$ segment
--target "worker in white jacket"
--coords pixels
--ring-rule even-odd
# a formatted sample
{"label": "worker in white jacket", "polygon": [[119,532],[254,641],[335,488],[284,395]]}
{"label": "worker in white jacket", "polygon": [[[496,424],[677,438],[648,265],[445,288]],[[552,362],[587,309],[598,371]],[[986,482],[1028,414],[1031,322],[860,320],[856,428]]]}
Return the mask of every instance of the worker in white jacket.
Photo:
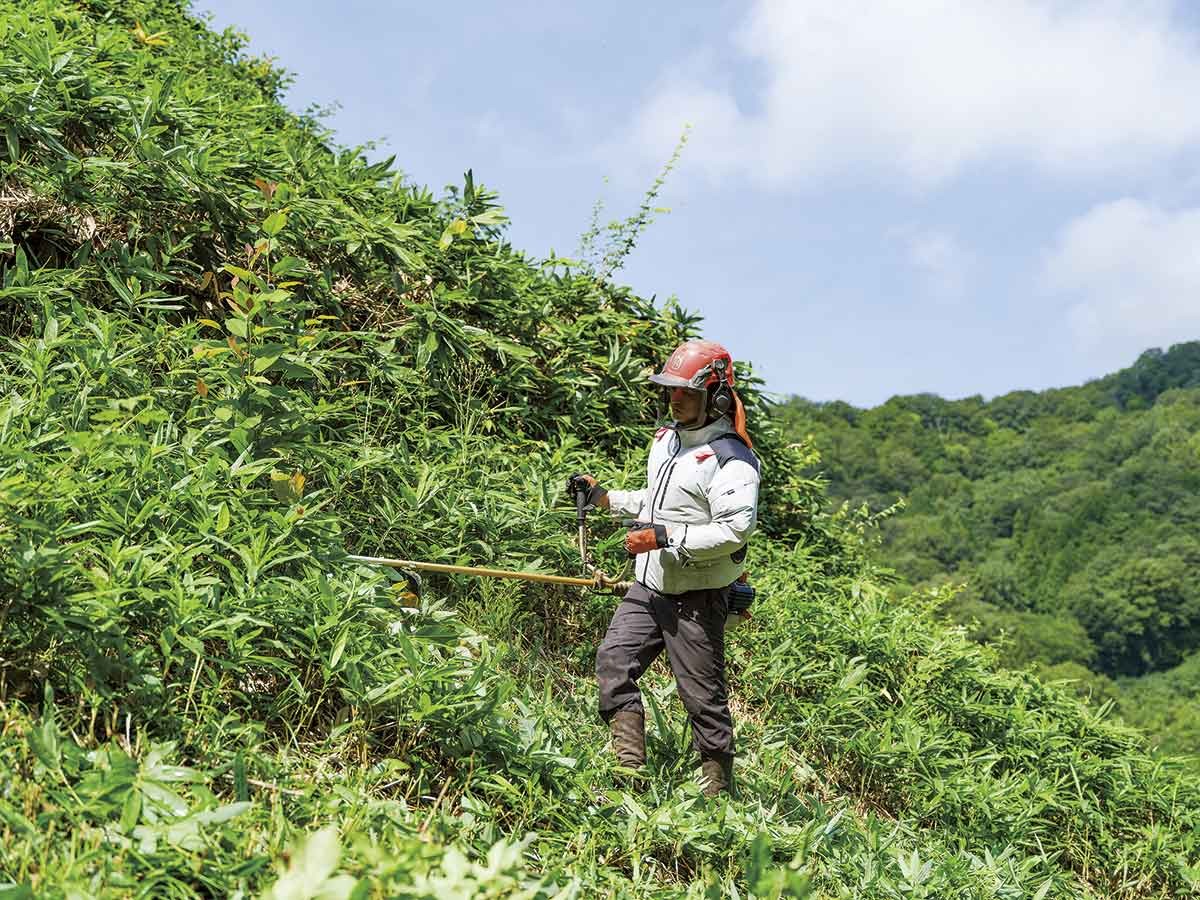
{"label": "worker in white jacket", "polygon": [[745,427],[745,412],[735,392],[732,357],[724,347],[709,341],[689,341],[679,346],[652,381],[669,390],[673,424],[656,432],[648,463],[646,488],[605,491],[590,475],[572,475],[569,491],[585,487],[590,505],[608,508],[614,516],[635,519],[624,544],[635,560],[636,581],[620,603],[596,656],[601,715],[611,726],[618,762],[633,769],[645,763],[644,711],[636,680],[665,648],[692,726],[693,744],[701,758],[706,795],[731,790],[734,745],[725,674],[724,631],[731,585],[743,574],[748,541],[756,525],[760,465]]}

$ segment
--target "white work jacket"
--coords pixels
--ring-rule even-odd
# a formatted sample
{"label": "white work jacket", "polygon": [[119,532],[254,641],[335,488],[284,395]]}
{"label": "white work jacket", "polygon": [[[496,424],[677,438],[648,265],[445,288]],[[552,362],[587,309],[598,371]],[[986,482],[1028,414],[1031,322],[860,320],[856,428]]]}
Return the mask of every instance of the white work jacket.
{"label": "white work jacket", "polygon": [[729,586],[743,573],[748,540],[756,525],[760,465],[756,456],[734,432],[728,417],[697,429],[660,428],[655,435],[648,462],[647,487],[636,491],[609,490],[610,511],[614,516],[667,526],[668,547],[639,554],[635,560],[635,578],[647,587],[666,595]]}

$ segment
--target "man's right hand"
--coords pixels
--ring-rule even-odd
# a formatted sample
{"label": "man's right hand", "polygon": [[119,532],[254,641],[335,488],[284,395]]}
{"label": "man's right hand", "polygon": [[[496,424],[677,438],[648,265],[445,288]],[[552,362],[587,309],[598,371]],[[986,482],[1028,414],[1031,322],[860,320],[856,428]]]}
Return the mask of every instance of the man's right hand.
{"label": "man's right hand", "polygon": [[609,507],[609,501],[607,491],[601,487],[595,478],[589,475],[581,473],[574,473],[568,480],[567,487],[568,495],[573,501],[577,492],[581,491],[586,492],[585,509],[605,508]]}

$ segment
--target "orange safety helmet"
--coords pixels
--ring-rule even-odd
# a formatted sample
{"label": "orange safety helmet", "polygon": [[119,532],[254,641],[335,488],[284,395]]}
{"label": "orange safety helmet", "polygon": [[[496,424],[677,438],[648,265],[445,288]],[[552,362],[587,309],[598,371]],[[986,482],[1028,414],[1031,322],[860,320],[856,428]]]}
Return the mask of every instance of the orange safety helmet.
{"label": "orange safety helmet", "polygon": [[705,340],[692,340],[679,345],[668,359],[661,373],[649,376],[652,382],[670,388],[679,387],[701,389],[723,382],[732,387],[734,381],[733,362],[729,351],[719,344]]}
{"label": "orange safety helmet", "polygon": [[708,414],[709,420],[732,414],[734,429],[748,446],[752,446],[745,424],[745,413],[743,405],[733,388],[735,377],[732,357],[728,350],[716,342],[704,340],[692,340],[680,344],[669,357],[661,372],[650,376],[649,381],[667,388],[681,388],[706,391],[708,396]]}

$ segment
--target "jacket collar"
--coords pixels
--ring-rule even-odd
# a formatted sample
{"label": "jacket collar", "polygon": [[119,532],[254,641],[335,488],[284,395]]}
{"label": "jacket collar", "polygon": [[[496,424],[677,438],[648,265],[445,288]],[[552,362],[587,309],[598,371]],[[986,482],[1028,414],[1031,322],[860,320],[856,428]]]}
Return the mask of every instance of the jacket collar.
{"label": "jacket collar", "polygon": [[676,426],[672,426],[679,440],[682,447],[693,447],[705,444],[733,430],[730,421],[727,417],[721,417],[706,425],[695,429],[682,429]]}

